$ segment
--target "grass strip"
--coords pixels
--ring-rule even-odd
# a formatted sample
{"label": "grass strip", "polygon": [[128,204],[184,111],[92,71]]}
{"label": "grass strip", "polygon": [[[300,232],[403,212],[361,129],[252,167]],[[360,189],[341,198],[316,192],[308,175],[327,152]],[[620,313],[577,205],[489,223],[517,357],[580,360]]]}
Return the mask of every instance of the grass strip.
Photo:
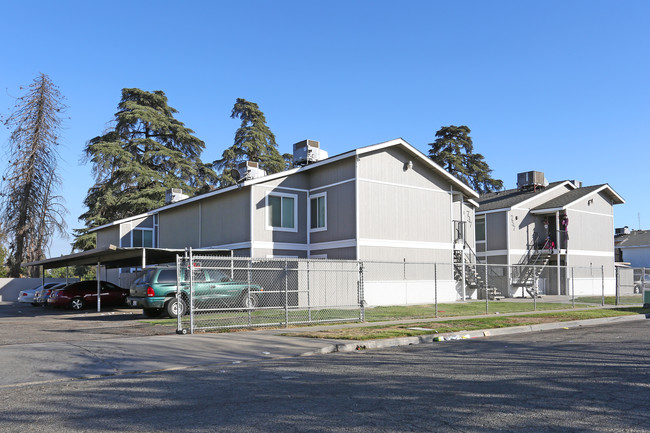
{"label": "grass strip", "polygon": [[544,323],[569,321],[639,314],[650,314],[650,310],[636,307],[615,309],[603,309],[546,313],[526,315],[508,316],[495,316],[455,320],[391,325],[345,328],[282,334],[287,336],[347,340],[369,340],[423,335],[434,333],[451,333],[484,329],[489,329],[531,325]]}

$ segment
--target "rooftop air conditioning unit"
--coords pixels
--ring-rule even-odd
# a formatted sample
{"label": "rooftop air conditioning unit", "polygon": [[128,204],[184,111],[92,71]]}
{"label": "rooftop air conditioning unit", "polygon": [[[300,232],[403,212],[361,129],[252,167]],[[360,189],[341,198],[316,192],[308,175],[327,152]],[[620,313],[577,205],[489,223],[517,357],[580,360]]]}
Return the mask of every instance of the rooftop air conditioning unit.
{"label": "rooftop air conditioning unit", "polygon": [[166,191],[165,203],[168,204],[175,203],[182,200],[189,198],[189,196],[184,194],[183,195],[182,189],[178,188],[171,188]]}
{"label": "rooftop air conditioning unit", "polygon": [[320,144],[318,141],[310,140],[304,140],[293,145],[293,162],[294,166],[302,166],[328,158],[328,153],[320,148]]}
{"label": "rooftop air conditioning unit", "polygon": [[538,189],[543,188],[547,185],[543,172],[533,171],[517,173],[517,186],[519,190],[526,191],[534,191]]}
{"label": "rooftop air conditioning unit", "polygon": [[243,161],[238,164],[237,168],[231,171],[231,175],[235,180],[236,182],[248,180],[261,177],[266,176],[265,170],[259,168],[259,163],[251,161]]}
{"label": "rooftop air conditioning unit", "polygon": [[630,234],[630,230],[629,230],[628,226],[624,226],[626,227],[619,228],[615,228],[615,236],[625,235]]}

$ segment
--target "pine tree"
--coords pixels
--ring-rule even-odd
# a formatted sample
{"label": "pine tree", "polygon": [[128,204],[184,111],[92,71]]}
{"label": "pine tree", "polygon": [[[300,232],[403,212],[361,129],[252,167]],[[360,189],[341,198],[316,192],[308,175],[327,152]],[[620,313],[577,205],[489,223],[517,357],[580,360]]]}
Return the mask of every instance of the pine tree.
{"label": "pine tree", "polygon": [[[55,233],[64,234],[65,225],[63,217],[66,212],[62,198],[55,194],[61,183],[57,170],[59,135],[62,120],[60,116],[65,109],[62,95],[46,74],[40,74],[28,88],[27,93],[18,99],[12,113],[5,121],[6,126],[13,129],[9,139],[9,163],[2,182],[2,191],[0,199],[2,207],[0,214],[3,224],[3,232],[10,241],[8,263],[10,276],[19,277],[21,273],[21,263],[43,259]],[[38,276],[39,270],[33,267],[30,271],[30,276]]]}
{"label": "pine tree", "polygon": [[163,91],[148,92],[135,88],[122,89],[122,98],[114,119],[114,127],[103,135],[91,139],[86,145],[85,156],[92,164],[96,182],[89,190],[84,204],[89,210],[79,217],[85,221],[85,228],[75,230],[76,239],[73,247],[81,251],[95,246],[94,236],[87,233],[89,229],[123,218],[139,214],[164,205],[166,189],[181,188],[185,194],[191,195],[207,191],[216,180],[215,172],[200,160],[200,155],[205,147],[205,143],[193,135],[195,132],[173,117],[178,111],[168,105],[168,100]]}
{"label": "pine tree", "polygon": [[278,150],[274,135],[267,125],[264,114],[256,103],[250,102],[238,97],[231,113],[231,118],[239,118],[242,122],[235,134],[234,144],[223,152],[222,159],[214,161],[214,165],[220,170],[219,183],[222,187],[236,183],[230,174],[232,169],[236,168],[238,163],[245,160],[259,162],[261,168],[270,174],[282,171],[289,167],[287,160],[291,155],[281,155]]}
{"label": "pine tree", "polygon": [[491,170],[481,154],[473,153],[473,142],[469,135],[471,131],[467,126],[457,126],[451,125],[440,129],[435,134],[436,140],[430,144],[429,157],[447,171],[480,193],[483,193],[503,189],[503,181],[491,177]]}

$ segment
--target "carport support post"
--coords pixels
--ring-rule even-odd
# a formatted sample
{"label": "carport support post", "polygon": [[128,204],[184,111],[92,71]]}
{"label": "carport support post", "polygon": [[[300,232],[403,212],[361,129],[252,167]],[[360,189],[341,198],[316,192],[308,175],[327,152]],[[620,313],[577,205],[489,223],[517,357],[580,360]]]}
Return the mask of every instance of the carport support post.
{"label": "carport support post", "polygon": [[97,281],[97,312],[101,312],[101,296],[100,298],[101,292],[101,285],[100,270],[101,262],[98,262],[97,265],[96,269]]}

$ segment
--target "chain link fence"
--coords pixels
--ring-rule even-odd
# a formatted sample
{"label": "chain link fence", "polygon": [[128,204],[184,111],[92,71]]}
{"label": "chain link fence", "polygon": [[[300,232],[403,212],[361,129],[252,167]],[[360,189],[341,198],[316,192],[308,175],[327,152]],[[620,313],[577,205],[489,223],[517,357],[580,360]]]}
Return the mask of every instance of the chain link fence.
{"label": "chain link fence", "polygon": [[629,268],[617,267],[616,270],[617,290],[616,305],[635,304],[643,303],[642,297],[644,288],[650,289],[650,268]]}
{"label": "chain link fence", "polygon": [[640,292],[646,282],[650,289],[650,269],[617,269],[617,275],[609,277],[603,267],[574,267],[477,264],[449,263],[350,261],[322,259],[268,258],[249,258],[194,255],[190,249],[188,254],[177,259],[177,296],[185,313],[178,317],[178,332],[224,328],[281,327],[302,324],[365,320],[368,309],[386,306],[435,306],[435,316],[438,317],[438,303],[475,302],[485,301],[485,313],[490,312],[490,304],[504,301],[529,303],[528,311],[538,310],[537,302],[564,304],[564,308],[571,308],[576,302],[596,304],[642,304]]}
{"label": "chain link fence", "polygon": [[194,256],[190,253],[188,257],[178,257],[178,271],[188,283],[179,285],[178,295],[183,301],[190,314],[179,316],[179,330],[186,329],[194,330],[244,327],[281,326],[336,321],[363,320],[362,264],[358,262],[327,260],[229,258],[204,256]]}

